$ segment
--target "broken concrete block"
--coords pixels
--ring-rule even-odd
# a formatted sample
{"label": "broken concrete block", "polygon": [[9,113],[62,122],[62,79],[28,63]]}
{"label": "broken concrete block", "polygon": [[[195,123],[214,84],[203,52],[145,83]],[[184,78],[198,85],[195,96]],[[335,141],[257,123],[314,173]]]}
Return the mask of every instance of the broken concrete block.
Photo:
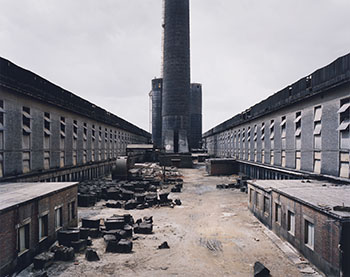
{"label": "broken concrete block", "polygon": [[120,220],[121,219],[109,219],[105,221],[105,226],[107,231],[111,230],[122,229],[123,229],[123,228],[125,224],[124,219]]}
{"label": "broken concrete block", "polygon": [[125,239],[123,239],[118,242],[117,247],[116,249],[118,253],[130,253],[132,250],[133,245],[132,241]]}
{"label": "broken concrete block", "polygon": [[144,217],[143,220],[148,223],[152,224],[153,222],[153,216],[148,216],[150,217]]}
{"label": "broken concrete block", "polygon": [[167,242],[166,241],[164,242],[160,245],[159,244],[158,249],[169,249],[170,248]]}
{"label": "broken concrete block", "polygon": [[33,261],[34,267],[34,269],[38,270],[42,269],[47,268],[52,264],[55,256],[55,254],[51,252],[44,252],[34,257]]}
{"label": "broken concrete block", "polygon": [[115,208],[119,209],[122,208],[123,204],[121,201],[109,201],[106,203],[106,207],[111,208]]}
{"label": "broken concrete block", "polygon": [[90,228],[99,229],[100,227],[100,219],[94,219],[82,218],[82,227],[84,228],[88,228],[92,229]]}
{"label": "broken concrete block", "polygon": [[165,192],[159,194],[159,202],[161,203],[165,203],[169,201],[168,198],[169,193],[163,193]]}
{"label": "broken concrete block", "polygon": [[108,242],[107,240],[106,248],[106,252],[116,253],[116,250],[118,242],[117,240],[109,240]]}
{"label": "broken concrete block", "polygon": [[181,188],[179,187],[173,187],[171,190],[172,193],[180,193],[181,192]]}
{"label": "broken concrete block", "polygon": [[135,209],[138,204],[136,200],[129,200],[125,203],[124,208],[126,210],[128,210]]}
{"label": "broken concrete block", "polygon": [[89,235],[89,230],[91,229],[87,228],[80,228],[80,239],[87,239]]}
{"label": "broken concrete block", "polygon": [[182,203],[180,199],[175,199],[174,203],[179,206],[183,204]]}
{"label": "broken concrete block", "polygon": [[75,254],[74,250],[72,247],[58,246],[53,246],[50,251],[54,253],[55,257],[55,260],[65,261],[69,261],[74,260]]}
{"label": "broken concrete block", "polygon": [[90,248],[88,248],[85,253],[85,256],[86,260],[91,261],[99,261],[100,259],[97,253],[97,252]]}
{"label": "broken concrete block", "polygon": [[60,245],[69,246],[70,246],[72,241],[78,241],[80,238],[80,230],[65,230],[67,231],[59,230],[57,234],[57,238]]}
{"label": "broken concrete block", "polygon": [[133,234],[133,230],[132,226],[128,225],[125,225],[123,229],[126,233],[126,237],[128,238],[132,238]]}
{"label": "broken concrete block", "polygon": [[134,227],[134,233],[137,234],[135,233],[142,234],[152,234],[153,229],[153,225],[151,224],[145,223],[147,222],[143,222],[138,225]]}
{"label": "broken concrete block", "polygon": [[72,246],[75,252],[76,253],[84,251],[87,247],[87,240],[85,239],[81,239],[78,241],[71,242],[71,246]]}
{"label": "broken concrete block", "polygon": [[90,228],[89,231],[89,236],[92,238],[98,238],[100,235],[100,230],[96,228]]}
{"label": "broken concrete block", "polygon": [[110,241],[116,241],[117,240],[115,235],[109,234],[105,234],[107,235],[103,235],[105,236],[103,237],[105,242],[108,243]]}
{"label": "broken concrete block", "polygon": [[256,263],[255,261],[254,268],[254,277],[266,277],[270,276],[270,272],[269,269],[268,269],[261,263],[257,261]]}

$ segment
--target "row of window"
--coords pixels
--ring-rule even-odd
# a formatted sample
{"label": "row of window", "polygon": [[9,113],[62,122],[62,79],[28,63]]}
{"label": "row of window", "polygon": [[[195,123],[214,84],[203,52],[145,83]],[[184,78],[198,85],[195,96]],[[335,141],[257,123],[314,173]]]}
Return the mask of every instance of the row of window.
{"label": "row of window", "polygon": [[[258,160],[258,126],[256,123],[253,128],[249,127],[231,131],[227,131],[217,136],[218,140],[217,145],[217,151],[219,156],[232,157],[258,162],[265,163],[266,152],[265,148],[266,136],[266,129],[268,129],[270,135],[268,139],[270,143],[270,148],[268,151],[271,165],[275,165],[275,120],[271,119],[268,126],[262,121],[260,128],[260,134],[261,149],[259,149],[260,155],[260,160]],[[350,98],[345,98],[340,101],[340,107],[338,111],[339,119],[339,125],[337,129],[339,132],[339,146],[340,150],[339,157],[339,176],[349,178],[349,159],[350,139],[350,132],[349,128],[350,124]],[[313,146],[313,169],[315,173],[321,173],[321,151],[322,147],[321,143],[322,125],[322,106],[315,106],[313,112],[313,130],[312,134]],[[294,126],[294,147],[289,146],[289,148],[295,150],[295,169],[301,170],[301,147],[302,125],[302,111],[295,112],[295,118],[293,122]],[[280,132],[281,144],[280,155],[282,168],[286,166],[286,159],[287,139],[286,141],[287,120],[286,116],[282,116],[280,120]],[[215,139],[211,137],[207,139],[207,147],[210,153],[215,152]]]}
{"label": "row of window", "polygon": [[[72,129],[72,165],[77,165],[78,161],[78,154],[81,155],[83,164],[91,161],[115,158],[119,155],[125,154],[125,150],[128,143],[138,143],[142,142],[142,137],[121,131],[103,128],[94,124],[89,125],[85,122],[82,123],[82,149],[78,149],[78,132],[79,128],[77,120],[73,120]],[[22,172],[27,173],[31,171],[31,153],[32,141],[37,138],[32,137],[32,128],[33,120],[30,107],[22,106]],[[52,129],[51,114],[48,112],[43,112],[43,169],[49,169],[52,167],[51,162],[51,150]],[[67,121],[65,117],[61,116],[59,123],[59,147],[60,151],[59,158],[59,167],[65,167],[67,158],[65,148],[66,150]],[[4,149],[4,138],[5,116],[4,101],[0,99],[0,178],[3,177],[4,171],[3,153]],[[87,149],[88,134],[90,128],[91,149]],[[102,149],[102,141],[104,138],[104,149]],[[97,150],[94,149],[97,145]]]}
{"label": "row of window", "polygon": [[[23,222],[17,229],[17,248],[19,255],[23,253],[30,248],[30,243],[31,227],[32,229],[31,223],[31,219],[28,219],[23,221]],[[45,212],[40,215],[38,219],[38,240],[39,242],[43,240],[48,236],[49,226],[49,212]],[[54,217],[55,231],[59,230],[63,225],[63,205],[56,207],[54,213]],[[68,218],[68,222],[76,218],[76,201],[72,201],[68,204],[67,208]]]}
{"label": "row of window", "polygon": [[[257,209],[261,209],[260,199],[262,198],[263,200],[262,210],[265,217],[268,217],[270,213],[270,198],[266,196],[262,196],[259,192],[252,189],[250,189],[250,198],[249,200],[252,205],[254,198],[255,200],[254,205]],[[304,219],[304,244],[313,250],[314,248],[314,224],[308,219]],[[286,224],[287,230],[290,235],[295,236],[296,224],[295,217],[295,213],[288,209],[287,214],[286,213],[287,219]],[[282,207],[280,203],[274,203],[274,216],[272,220],[277,224],[283,228],[282,221]],[[254,196],[254,191],[255,193],[255,199]]]}

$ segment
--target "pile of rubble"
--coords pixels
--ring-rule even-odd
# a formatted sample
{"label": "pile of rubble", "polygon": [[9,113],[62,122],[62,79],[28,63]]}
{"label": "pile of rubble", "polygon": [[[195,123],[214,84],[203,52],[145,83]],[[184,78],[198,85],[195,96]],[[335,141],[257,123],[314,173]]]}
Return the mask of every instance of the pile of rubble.
{"label": "pile of rubble", "polygon": [[102,199],[107,201],[106,206],[110,208],[123,208],[127,210],[136,209],[143,209],[155,206],[156,205],[172,205],[176,204],[167,198],[170,192],[177,193],[181,192],[183,185],[183,181],[180,177],[180,175],[176,168],[167,168],[167,170],[163,170],[158,166],[153,164],[152,166],[135,168],[130,170],[130,176],[128,181],[108,180],[104,179],[92,181],[80,182],[78,189],[78,205],[82,207],[89,207],[94,205]]}
{"label": "pile of rubble", "polygon": [[224,184],[220,184],[216,185],[216,188],[219,189],[240,189],[241,192],[247,192],[247,182],[245,178],[235,178],[237,179],[233,182]]}

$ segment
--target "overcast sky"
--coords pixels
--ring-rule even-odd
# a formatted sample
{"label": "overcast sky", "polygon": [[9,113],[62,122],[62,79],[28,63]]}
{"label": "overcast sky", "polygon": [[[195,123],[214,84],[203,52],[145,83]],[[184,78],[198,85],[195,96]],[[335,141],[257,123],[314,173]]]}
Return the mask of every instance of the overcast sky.
{"label": "overcast sky", "polygon": [[[30,70],[60,86],[149,131],[149,102],[148,95],[151,79],[160,76],[161,66],[161,29],[162,7],[161,0],[0,0],[0,56],[10,60],[20,66]],[[199,82],[203,84],[203,132],[260,101],[272,94],[341,56],[350,52],[350,0],[191,0],[191,38],[192,82]]]}

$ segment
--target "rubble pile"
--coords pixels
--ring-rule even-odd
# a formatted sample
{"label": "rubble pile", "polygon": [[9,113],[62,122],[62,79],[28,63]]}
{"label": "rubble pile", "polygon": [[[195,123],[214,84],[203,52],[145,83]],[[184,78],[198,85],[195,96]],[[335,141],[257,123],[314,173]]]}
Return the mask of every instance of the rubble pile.
{"label": "rubble pile", "polygon": [[131,253],[133,246],[133,234],[153,234],[153,217],[144,217],[144,219],[139,219],[135,222],[133,218],[129,213],[125,215],[114,215],[104,221],[104,226],[102,231],[104,240],[106,245],[106,252],[117,253]]}
{"label": "rubble pile", "polygon": [[106,207],[111,208],[122,208],[127,210],[138,209],[143,209],[155,206],[155,205],[166,206],[176,205],[172,200],[167,198],[170,192],[176,193],[180,193],[183,187],[183,181],[176,167],[170,167],[165,170],[155,164],[148,164],[134,168],[129,171],[129,180],[124,180],[120,181],[103,179],[91,181],[85,181],[80,183],[78,189],[78,205],[82,207],[89,207],[94,205],[102,199],[106,201]]}
{"label": "rubble pile", "polygon": [[242,177],[243,178],[236,178],[236,180],[234,182],[225,184],[220,184],[216,185],[216,188],[219,189],[240,189],[242,193],[243,192],[247,192],[247,183],[246,178]]}

